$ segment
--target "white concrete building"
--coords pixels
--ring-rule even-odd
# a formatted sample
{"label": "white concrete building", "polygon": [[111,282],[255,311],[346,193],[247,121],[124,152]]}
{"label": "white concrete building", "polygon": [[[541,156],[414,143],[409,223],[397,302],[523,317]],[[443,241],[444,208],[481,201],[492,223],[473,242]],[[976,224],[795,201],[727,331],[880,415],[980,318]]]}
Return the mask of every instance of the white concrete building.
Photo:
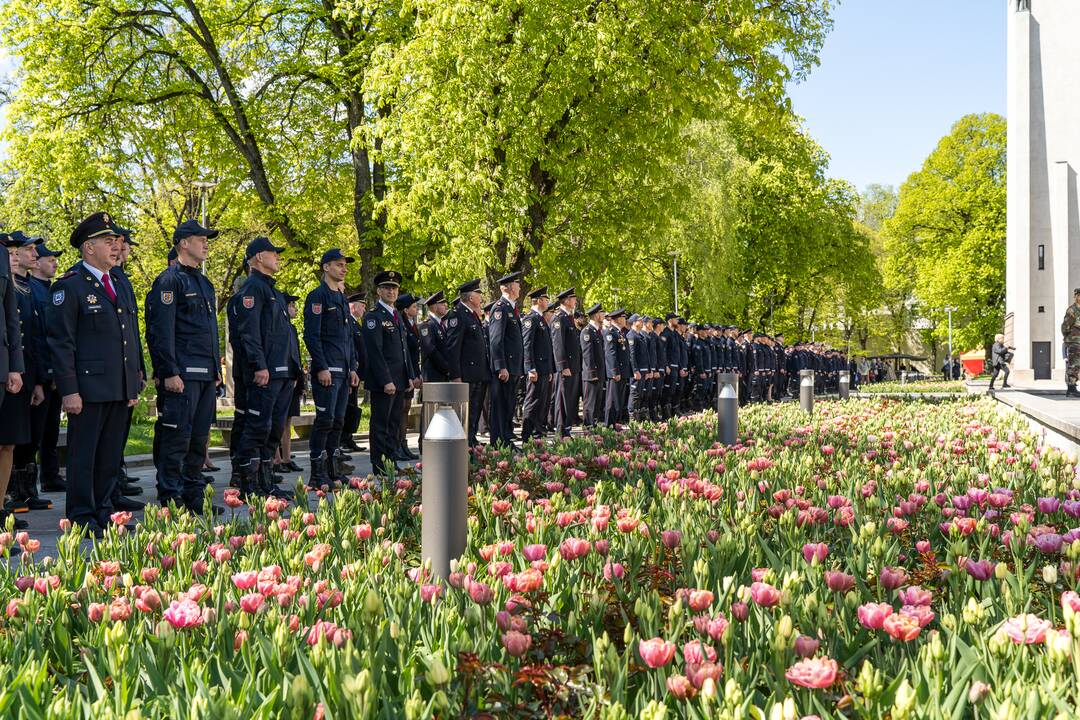
{"label": "white concrete building", "polygon": [[1008,111],[1006,316],[1006,333],[1009,344],[1016,346],[1014,369],[1018,379],[1064,379],[1060,324],[1066,309],[1072,302],[1072,289],[1080,286],[1080,226],[1076,171],[1080,166],[1080,0],[1006,0],[1008,16]]}

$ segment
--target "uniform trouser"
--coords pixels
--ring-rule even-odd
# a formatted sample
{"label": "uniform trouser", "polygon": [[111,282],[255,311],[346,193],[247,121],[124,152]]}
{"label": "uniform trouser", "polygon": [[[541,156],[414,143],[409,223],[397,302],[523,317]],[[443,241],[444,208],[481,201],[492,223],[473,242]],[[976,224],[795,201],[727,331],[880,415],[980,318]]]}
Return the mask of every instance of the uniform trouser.
{"label": "uniform trouser", "polygon": [[415,391],[411,389],[403,393],[398,393],[401,397],[402,408],[396,435],[397,441],[397,445],[403,448],[407,448],[407,437],[409,413],[415,395]]}
{"label": "uniform trouser", "polygon": [[370,416],[370,456],[373,472],[377,474],[385,474],[385,462],[392,459],[397,449],[397,432],[400,425],[400,418],[403,406],[403,393],[386,394],[381,390],[369,390],[371,407]]}
{"label": "uniform trouser", "polygon": [[554,428],[561,437],[568,437],[573,423],[577,415],[577,407],[581,375],[572,373],[568,376],[563,376],[560,371],[555,377],[555,409]]}
{"label": "uniform trouser", "polygon": [[645,395],[647,386],[650,381],[644,380],[635,380],[631,379],[629,383],[629,391],[627,404],[628,414],[631,419],[638,419],[639,414],[645,407]]}
{"label": "uniform trouser", "polygon": [[628,423],[630,418],[629,401],[630,403],[630,382],[628,378],[624,377],[619,384],[621,385],[619,403],[620,410],[619,415],[619,422]]}
{"label": "uniform trouser", "polygon": [[67,443],[68,452],[66,514],[72,522],[107,527],[113,510],[112,496],[123,455],[124,430],[128,414],[127,402],[121,401],[95,403],[84,401],[82,411],[76,415],[69,415]]}
{"label": "uniform trouser", "polygon": [[172,500],[189,504],[200,502],[204,485],[201,475],[210,429],[215,414],[216,388],[214,382],[189,380],[184,382],[184,390],[179,393],[170,392],[160,387],[158,396],[159,414],[155,426],[158,455],[156,459],[158,500],[162,505]]}
{"label": "uniform trouser", "polygon": [[239,460],[238,452],[240,447],[240,443],[247,421],[247,390],[246,385],[240,378],[240,373],[234,371],[233,397],[234,409],[234,418],[229,441],[230,457],[234,460]]}
{"label": "uniform trouser", "polygon": [[15,446],[13,453],[13,469],[20,469],[31,463],[34,463],[40,443],[46,418],[46,403],[44,401],[36,406],[30,405],[30,439],[27,443]]}
{"label": "uniform trouser", "polygon": [[517,382],[520,376],[511,374],[506,381],[500,381],[497,376],[491,380],[491,410],[489,430],[489,435],[492,443],[499,443],[510,446],[514,441],[512,425],[516,395]]}
{"label": "uniform trouser", "polygon": [[548,410],[550,404],[552,375],[538,373],[536,381],[532,381],[526,375],[525,382],[525,392],[523,406],[521,437],[523,442],[540,433],[547,422]]}
{"label": "uniform trouser", "polygon": [[39,446],[40,452],[39,470],[42,483],[52,479],[59,479],[60,473],[59,456],[57,450],[59,434],[61,407],[61,400],[59,392],[53,387],[45,390],[45,399],[36,409],[43,414],[41,438]]}
{"label": "uniform trouser", "polygon": [[314,374],[311,379],[311,390],[316,412],[309,439],[309,449],[311,458],[317,458],[325,451],[329,456],[339,447],[350,388],[346,378],[332,375],[330,385],[323,386]]}
{"label": "uniform trouser", "polygon": [[243,432],[237,452],[237,456],[241,463],[246,463],[253,459],[272,461],[282,436],[295,381],[291,378],[272,379],[264,386],[258,386],[251,382],[246,388],[246,416]]}
{"label": "uniform trouser", "polygon": [[592,427],[601,422],[604,416],[604,380],[582,380],[583,400],[583,426]]}
{"label": "uniform trouser", "polygon": [[617,423],[622,421],[623,413],[626,407],[624,400],[627,382],[624,376],[619,381],[609,378],[607,384],[605,391],[604,414],[604,422],[608,427],[612,427]]}
{"label": "uniform trouser", "polygon": [[482,412],[484,408],[488,389],[488,381],[480,382],[469,382],[468,427],[468,442],[470,447],[474,447],[478,445],[477,435],[479,428]]}
{"label": "uniform trouser", "polygon": [[1007,365],[995,365],[991,374],[990,385],[992,388],[998,377],[999,373],[1004,373],[1003,384],[1007,385],[1010,372]]}
{"label": "uniform trouser", "polygon": [[362,410],[359,403],[359,398],[360,388],[354,387],[349,390],[343,423],[342,434],[342,439],[346,438],[350,438],[357,433],[362,416]]}

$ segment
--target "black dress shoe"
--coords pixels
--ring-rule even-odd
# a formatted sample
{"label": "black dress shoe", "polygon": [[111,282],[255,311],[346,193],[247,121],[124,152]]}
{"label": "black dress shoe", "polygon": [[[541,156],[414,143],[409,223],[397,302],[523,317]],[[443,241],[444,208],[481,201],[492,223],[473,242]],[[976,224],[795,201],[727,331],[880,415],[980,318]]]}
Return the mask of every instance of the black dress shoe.
{"label": "black dress shoe", "polygon": [[294,461],[290,460],[289,462],[283,465],[289,472],[303,472],[303,468]]}
{"label": "black dress shoe", "polygon": [[362,448],[357,444],[355,440],[350,437],[341,443],[341,447],[352,452],[361,452]]}
{"label": "black dress shoe", "polygon": [[414,453],[406,446],[402,446],[401,450],[406,459],[413,461],[420,459],[419,455]]}
{"label": "black dress shoe", "polygon": [[46,492],[66,492],[67,488],[66,482],[63,478],[55,477],[53,478],[48,478],[42,481],[42,489]]}
{"label": "black dress shoe", "polygon": [[291,471],[287,464],[281,463],[275,463],[273,466],[273,470],[275,474],[281,475]]}
{"label": "black dress shoe", "polygon": [[115,509],[130,511],[141,510],[145,507],[145,503],[130,498],[120,494],[115,494],[112,499],[112,503]]}
{"label": "black dress shoe", "polygon": [[221,470],[221,468],[216,466],[211,463],[207,463],[209,464],[204,465],[203,470],[209,472],[217,472]]}
{"label": "black dress shoe", "polygon": [[143,494],[143,489],[132,484],[122,484],[118,486],[118,492],[126,496],[137,496]]}

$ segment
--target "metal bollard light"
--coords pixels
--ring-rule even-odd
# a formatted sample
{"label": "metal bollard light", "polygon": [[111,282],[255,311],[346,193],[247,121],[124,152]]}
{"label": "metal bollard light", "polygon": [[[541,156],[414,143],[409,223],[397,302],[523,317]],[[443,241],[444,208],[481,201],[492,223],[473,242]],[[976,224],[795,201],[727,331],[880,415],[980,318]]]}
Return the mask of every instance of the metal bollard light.
{"label": "metal bollard light", "polygon": [[717,438],[723,445],[733,445],[737,443],[738,433],[738,393],[737,388],[738,376],[734,373],[718,373],[719,390],[717,398],[717,409],[718,423]]}
{"label": "metal bollard light", "polygon": [[838,389],[839,399],[844,400],[849,399],[850,383],[850,371],[840,371],[839,374]]}
{"label": "metal bollard light", "polygon": [[813,415],[815,379],[815,374],[814,370],[808,369],[806,370],[800,370],[800,403],[802,410],[811,415]]}
{"label": "metal bollard light", "polygon": [[451,561],[461,556],[465,550],[467,535],[467,499],[469,466],[467,434],[454,406],[468,401],[468,385],[463,383],[426,383],[423,389],[424,403],[434,405],[422,444],[422,561],[430,562],[434,579],[441,580],[449,576]]}

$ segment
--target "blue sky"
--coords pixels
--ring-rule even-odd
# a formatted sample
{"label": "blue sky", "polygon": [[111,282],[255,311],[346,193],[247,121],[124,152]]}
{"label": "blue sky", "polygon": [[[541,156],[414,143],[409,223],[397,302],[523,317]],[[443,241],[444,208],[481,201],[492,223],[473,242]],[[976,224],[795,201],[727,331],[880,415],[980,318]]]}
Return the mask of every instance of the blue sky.
{"label": "blue sky", "polygon": [[1006,0],[843,0],[834,12],[834,28],[825,43],[820,64],[804,83],[789,88],[795,111],[805,119],[806,128],[831,156],[829,175],[851,181],[860,191],[873,182],[898,186],[919,166],[954,122],[966,114],[992,111],[1005,115],[1006,95]]}

